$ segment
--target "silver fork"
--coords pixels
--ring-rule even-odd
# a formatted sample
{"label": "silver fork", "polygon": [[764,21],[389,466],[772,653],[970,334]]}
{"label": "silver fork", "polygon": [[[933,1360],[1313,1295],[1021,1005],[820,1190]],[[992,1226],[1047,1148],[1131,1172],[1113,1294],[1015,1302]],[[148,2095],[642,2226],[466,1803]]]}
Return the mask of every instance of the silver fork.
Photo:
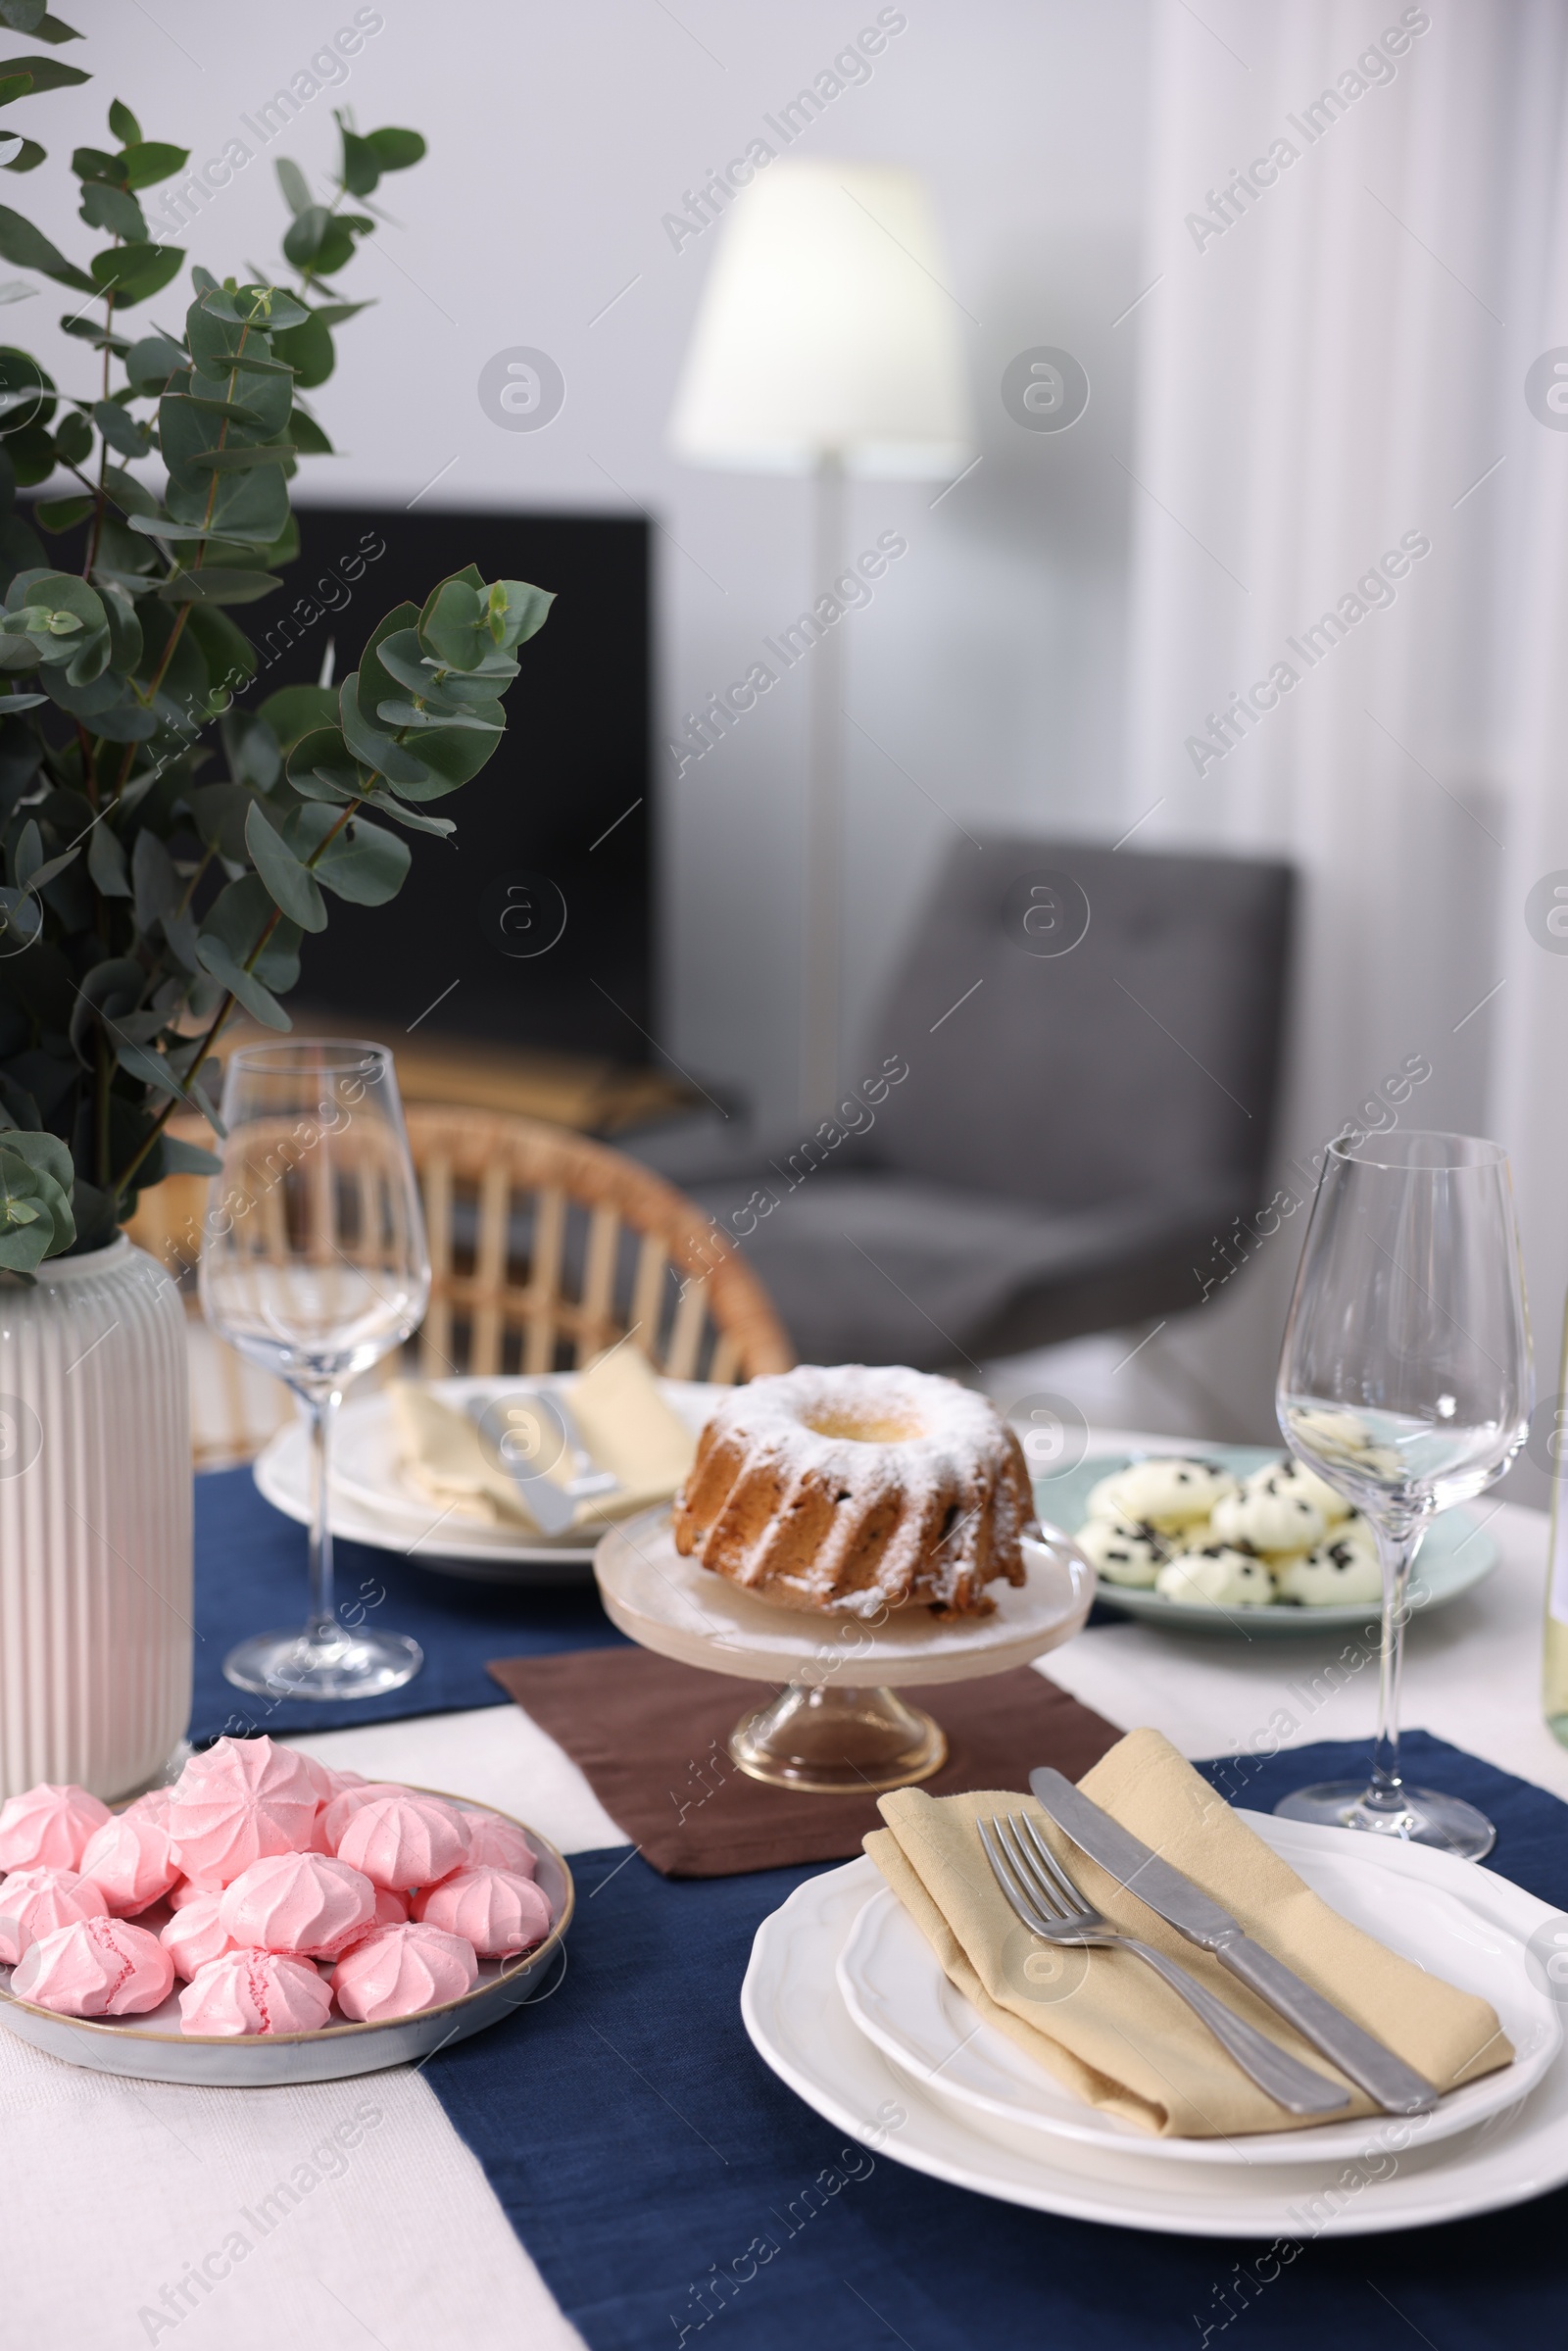
{"label": "silver fork", "polygon": [[1158,1950],[1119,1931],[1080,1893],[1028,1816],[993,1817],[990,1833],[982,1820],[976,1824],[999,1886],[1019,1920],[1034,1934],[1053,1944],[1122,1948],[1141,1958],[1192,2008],[1251,2080],[1290,2113],[1326,2116],[1348,2105],[1348,2093],[1296,2060],[1228,2008],[1185,1969]]}

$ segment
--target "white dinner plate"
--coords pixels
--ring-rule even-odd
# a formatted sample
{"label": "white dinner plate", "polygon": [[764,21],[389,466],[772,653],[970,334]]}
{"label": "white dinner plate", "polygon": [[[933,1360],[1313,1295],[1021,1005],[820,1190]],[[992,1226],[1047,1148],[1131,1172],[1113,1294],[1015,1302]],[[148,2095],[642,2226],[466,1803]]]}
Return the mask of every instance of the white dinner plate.
{"label": "white dinner plate", "polygon": [[[551,1904],[551,1932],[535,1949],[507,1960],[480,1960],[478,1982],[458,1999],[408,2017],[357,2024],[340,2018],[324,2028],[289,2034],[226,2037],[183,2034],[179,2007],[180,1980],[164,2004],[143,2014],[115,2019],[78,2019],[19,1999],[10,1990],[13,1968],[0,1965],[0,2027],[57,2058],[94,2071],[162,2082],[206,2086],[261,2087],[346,2079],[418,2060],[496,2024],[535,1997],[551,1995],[565,1966],[564,1944],[574,1907],[574,1884],[564,1855],[536,1831],[505,1814],[496,1813],[525,1835],[536,1859],[536,1881]],[[171,1915],[161,1901],[129,1923],[157,1928]],[[425,1790],[472,1811],[496,1812],[496,1808],[437,1790]]]}
{"label": "white dinner plate", "polygon": [[[573,1530],[556,1539],[440,1508],[403,1485],[399,1443],[390,1400],[384,1389],[350,1397],[340,1409],[334,1436],[329,1510],[335,1537],[401,1551],[424,1566],[471,1579],[518,1583],[589,1583],[599,1530]],[[308,1431],[302,1421],[279,1430],[257,1457],[253,1472],[258,1489],[270,1502],[303,1525],[311,1521]],[[577,1374],[545,1374],[524,1383],[498,1376],[451,1378],[427,1383],[431,1394],[461,1412],[467,1397],[516,1385],[569,1392]],[[696,1435],[730,1389],[707,1383],[660,1380],[662,1394]]]}
{"label": "white dinner plate", "polygon": [[[1290,1603],[1238,1607],[1173,1601],[1151,1588],[1128,1587],[1100,1578],[1097,1595],[1109,1606],[1169,1631],[1216,1635],[1301,1637],[1377,1625],[1379,1602],[1311,1606]],[[1500,1556],[1496,1543],[1468,1509],[1455,1507],[1435,1518],[1427,1532],[1412,1572],[1409,1598],[1416,1612],[1446,1604],[1490,1574]],[[1134,1458],[1165,1458],[1165,1448],[1150,1448],[1138,1456],[1126,1451],[1089,1456],[1071,1471],[1035,1482],[1035,1499],[1041,1514],[1075,1534],[1084,1523],[1088,1494],[1101,1479],[1128,1466]],[[1240,1478],[1285,1456],[1281,1448],[1193,1445],[1192,1455],[1219,1463]],[[1174,1457],[1180,1449],[1174,1440],[1168,1451]]]}
{"label": "white dinner plate", "polygon": [[[1427,2227],[1530,2200],[1568,2180],[1568,2055],[1560,2051],[1532,2094],[1455,2137],[1423,2145],[1419,2118],[1383,2120],[1370,2154],[1327,2159],[1305,2146],[1298,2165],[1175,2164],[1041,2134],[945,2099],[896,2066],[852,2021],[836,1982],[836,1962],[865,1902],[884,1883],[864,1856],[808,1880],[759,1930],[742,1991],[742,2019],[761,2058],[814,2111],[876,2153],[956,2185],[1020,2206],[1110,2225],[1187,2235],[1306,2239]],[[1495,1874],[1424,1847],[1402,1848],[1412,1879],[1458,1893],[1481,1922],[1518,1942],[1558,1914]],[[1340,1830],[1304,1830],[1321,1839],[1344,1837]]]}
{"label": "white dinner plate", "polygon": [[[1235,2139],[1154,2136],[1082,2102],[991,2025],[983,2023],[944,1973],[928,1942],[891,1887],[867,1900],[837,1961],[837,1984],[854,2023],[906,2073],[974,2112],[1053,2136],[1175,2163],[1300,2164],[1303,2135],[1298,2130],[1253,2134]],[[1447,2095],[1421,2127],[1423,2146],[1471,2128],[1534,2090],[1562,2047],[1561,2011],[1529,1970],[1522,1942],[1450,1890],[1412,1874],[1400,1860],[1411,1848],[1285,1820],[1249,1815],[1250,1824],[1337,1912],[1417,1965],[1491,2002],[1516,2052],[1515,2061]],[[1374,2115],[1312,2127],[1313,2159],[1355,2156],[1376,2145],[1385,2118]]]}

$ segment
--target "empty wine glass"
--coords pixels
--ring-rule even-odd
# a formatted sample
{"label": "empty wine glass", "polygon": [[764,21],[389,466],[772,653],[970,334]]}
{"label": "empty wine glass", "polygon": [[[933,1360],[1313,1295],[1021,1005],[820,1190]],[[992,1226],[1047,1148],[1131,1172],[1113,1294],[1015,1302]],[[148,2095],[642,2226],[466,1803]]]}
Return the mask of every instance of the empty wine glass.
{"label": "empty wine glass", "polygon": [[1506,1152],[1495,1143],[1460,1135],[1409,1131],[1330,1146],[1306,1235],[1283,1346],[1277,1388],[1278,1422],[1294,1453],[1372,1521],[1384,1584],[1378,1729],[1370,1783],[1330,1782],[1297,1790],[1274,1808],[1289,1817],[1395,1836],[1477,1859],[1490,1850],[1496,1833],[1482,1813],[1459,1798],[1402,1784],[1398,1748],[1399,1685],[1410,1568],[1434,1514],[1480,1493],[1503,1474],[1523,1441],[1533,1400],[1529,1330]]}
{"label": "empty wine glass", "polygon": [[263,1633],[240,1643],[223,1661],[226,1679],[249,1691],[332,1701],[379,1694],[406,1684],[423,1665],[422,1649],[406,1635],[346,1626],[335,1613],[327,1486],[331,1429],[345,1385],[410,1337],[424,1315],[431,1277],[423,1222],[390,1053],[357,1041],[303,1040],[242,1048],[230,1057],[222,1094],[222,1170],[212,1182],[200,1260],[200,1294],[207,1320],[240,1354],[282,1378],[305,1402],[311,1431],[311,1615],[303,1631]]}

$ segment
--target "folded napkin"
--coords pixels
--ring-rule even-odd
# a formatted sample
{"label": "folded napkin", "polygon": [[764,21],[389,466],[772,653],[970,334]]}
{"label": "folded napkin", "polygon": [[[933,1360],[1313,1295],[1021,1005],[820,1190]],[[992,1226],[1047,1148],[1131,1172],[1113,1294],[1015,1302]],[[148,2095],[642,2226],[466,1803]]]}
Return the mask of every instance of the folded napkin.
{"label": "folded napkin", "polygon": [[[623,1343],[585,1368],[564,1396],[594,1467],[617,1478],[615,1491],[577,1501],[569,1534],[587,1533],[671,1495],[688,1469],[696,1446],[691,1431],[667,1403],[647,1358]],[[439,1507],[490,1524],[539,1532],[521,1489],[485,1451],[475,1423],[418,1383],[396,1382],[388,1390],[400,1444],[405,1485]],[[553,1483],[564,1488],[575,1472],[565,1456],[547,1473]]]}
{"label": "folded napkin", "polygon": [[[975,1822],[1009,1813],[1029,1813],[1082,1893],[1117,1927],[1172,1956],[1231,2008],[1303,2062],[1339,2080],[1331,2064],[1211,1956],[1186,1940],[1069,1841],[1029,1795],[967,1792],[937,1800],[911,1788],[880,1798],[885,1828],[866,1837],[865,1849],[922,1930],[950,1980],[982,2017],[1086,2102],[1154,2134],[1219,2136],[1313,2126],[1289,2114],[1252,2083],[1189,2008],[1145,1962],[1123,1950],[1052,1947],[1029,1935],[997,1886]],[[1159,1733],[1142,1728],[1124,1737],[1082,1779],[1084,1792],[1228,1910],[1267,1949],[1441,2088],[1451,2088],[1510,2062],[1514,2053],[1491,2005],[1396,1955],[1337,1914],[1228,1807]],[[1352,2103],[1332,2120],[1379,2110],[1347,2080]]]}

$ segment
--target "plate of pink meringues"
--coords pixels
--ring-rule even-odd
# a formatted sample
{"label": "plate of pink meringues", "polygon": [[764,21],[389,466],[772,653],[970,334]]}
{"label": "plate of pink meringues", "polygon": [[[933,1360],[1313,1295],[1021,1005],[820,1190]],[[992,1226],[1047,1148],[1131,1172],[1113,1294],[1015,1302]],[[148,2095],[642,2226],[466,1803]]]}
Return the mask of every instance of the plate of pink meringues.
{"label": "plate of pink meringues", "polygon": [[343,2078],[419,2059],[497,2022],[553,1985],[575,1897],[569,1868],[553,1843],[512,1817],[444,1793],[334,1771],[267,1738],[221,1740],[189,1760],[177,1781],[113,1809],[81,1788],[40,1783],[0,1807],[0,2026],[55,2056],[95,2070],[176,2083],[264,2086]]}

